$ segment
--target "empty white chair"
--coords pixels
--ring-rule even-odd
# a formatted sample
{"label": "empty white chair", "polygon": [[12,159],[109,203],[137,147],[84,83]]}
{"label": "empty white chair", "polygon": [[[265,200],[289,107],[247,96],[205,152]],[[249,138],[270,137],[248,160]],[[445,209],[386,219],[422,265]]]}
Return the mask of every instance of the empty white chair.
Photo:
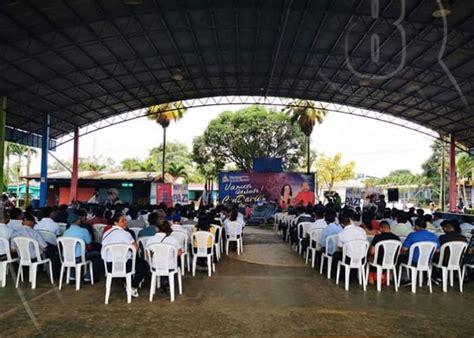
{"label": "empty white chair", "polygon": [[[395,291],[398,291],[396,267],[396,264],[401,247],[401,242],[397,240],[383,240],[385,241],[378,242],[375,246],[375,253],[373,262],[368,262],[367,266],[367,270],[366,279],[367,281],[369,274],[370,270],[370,266],[376,267],[377,291],[381,291],[382,276],[383,270],[387,270],[387,285],[390,285],[390,273],[393,272],[394,279],[394,283]],[[379,257],[382,253],[381,248],[383,249],[383,256],[382,263],[378,265]]]}
{"label": "empty white chair", "polygon": [[219,261],[221,257],[222,249],[222,231],[223,227],[215,224],[210,225],[216,229],[215,234],[217,234],[214,245],[215,246],[216,256],[217,261]]}
{"label": "empty white chair", "polygon": [[[412,285],[411,285],[412,293],[416,293],[416,288],[417,276],[419,272],[419,281],[420,287],[422,286],[423,274],[425,271],[428,276],[428,284],[431,294],[432,290],[431,276],[432,272],[431,261],[434,253],[437,247],[436,243],[427,241],[422,242],[418,242],[410,246],[409,254],[408,263],[404,263],[400,264],[398,275],[398,286],[400,286],[402,273],[403,268],[410,272]],[[414,266],[412,266],[414,251],[418,249],[419,255],[418,260]]]}
{"label": "empty white chair", "polygon": [[[50,259],[42,259],[38,242],[36,240],[26,237],[17,237],[13,239],[16,246],[19,257],[19,267],[18,271],[16,284],[16,288],[18,288],[20,279],[21,277],[23,280],[23,267],[28,265],[29,269],[29,280],[32,286],[32,290],[36,288],[37,273],[37,269],[38,265],[48,264],[49,268],[49,272],[51,284],[54,284],[52,269],[52,264]],[[36,262],[33,262],[34,257],[32,255],[30,251],[30,247],[36,258]]]}
{"label": "empty white chair", "polygon": [[229,243],[232,242],[236,242],[237,246],[237,254],[240,255],[240,254],[243,250],[242,233],[242,226],[237,222],[229,222],[225,225],[226,235],[226,253],[228,256],[229,252]]}
{"label": "empty white chair", "polygon": [[157,288],[160,287],[160,276],[167,276],[169,281],[170,293],[170,299],[172,303],[175,299],[174,277],[177,276],[178,282],[179,294],[182,295],[182,279],[180,269],[178,265],[178,255],[177,250],[173,245],[162,243],[150,244],[146,249],[151,260],[150,268],[151,274],[151,281],[149,302],[152,301]]}
{"label": "empty white chair", "polygon": [[[453,287],[454,283],[454,272],[457,271],[458,275],[460,292],[463,292],[463,280],[464,274],[462,273],[461,266],[462,258],[467,248],[467,243],[459,241],[455,241],[451,242],[448,242],[442,245],[440,249],[440,253],[438,263],[433,263],[433,266],[441,270],[442,274],[442,282],[443,292],[447,292],[448,280],[448,273],[449,271],[450,286]],[[449,254],[449,258],[446,265],[444,265],[445,256]]]}
{"label": "empty white chair", "polygon": [[53,245],[57,246],[57,238],[56,234],[50,231],[46,230],[37,230],[40,234],[43,239],[47,242]]}
{"label": "empty white chair", "polygon": [[0,237],[0,247],[3,247],[5,252],[6,260],[0,261],[0,276],[1,286],[4,287],[6,286],[6,281],[8,270],[8,265],[14,262],[18,261],[18,258],[12,258],[11,253],[9,240],[6,238]]}
{"label": "empty white chair", "polygon": [[[367,260],[367,254],[369,245],[368,241],[364,240],[354,240],[343,244],[342,253],[342,257],[341,261],[338,261],[337,267],[336,280],[336,284],[339,284],[339,279],[341,266],[345,267],[345,290],[349,290],[349,282],[350,272],[353,268],[358,270],[359,284],[362,284],[364,292],[366,290],[366,286],[365,267]],[[346,262],[346,257],[349,261],[349,263]]]}
{"label": "empty white chair", "polygon": [[[75,274],[76,290],[80,289],[81,274],[83,265],[85,268],[85,272],[89,267],[91,282],[91,284],[94,284],[93,273],[93,268],[92,261],[86,261],[85,256],[85,242],[81,239],[69,237],[59,237],[57,240],[59,253],[61,264],[59,287],[60,291],[62,287],[62,282],[65,270],[67,271],[66,283],[69,283],[70,277],[71,269],[75,269]],[[78,246],[80,249],[81,255],[78,260],[76,257],[76,249]]]}
{"label": "empty white chair", "polygon": [[321,251],[320,241],[322,236],[323,232],[324,229],[320,228],[321,229],[315,229],[310,232],[309,243],[306,252],[306,264],[308,264],[308,259],[311,252],[311,256],[312,268],[314,268],[315,264],[316,256],[316,252]]}
{"label": "empty white chair", "polygon": [[187,268],[189,273],[190,269],[190,257],[188,249],[188,236],[186,232],[178,231],[174,230],[171,234],[170,236],[177,238],[180,244],[180,246],[182,250],[182,255],[180,256],[181,262],[181,272],[184,277],[185,272],[184,272],[186,264],[187,262]]}
{"label": "empty white chair", "polygon": [[[332,260],[335,249],[336,251],[337,234],[326,237],[326,241],[325,252],[324,251],[321,257],[320,271],[321,275],[323,271],[324,261],[326,258],[328,266],[327,269],[327,279],[331,279]],[[332,251],[329,250],[330,245],[332,247]]]}
{"label": "empty white chair", "polygon": [[[214,237],[211,232],[203,231],[197,231],[192,234],[193,252],[192,274],[195,276],[196,267],[197,259],[202,257],[207,259],[208,273],[209,278],[212,272],[215,272],[215,265],[213,261],[213,255]],[[209,242],[212,244],[208,247]]]}
{"label": "empty white chair", "polygon": [[[133,245],[123,244],[111,244],[102,248],[102,257],[110,257],[111,263],[111,269],[109,270],[107,263],[107,259],[104,260],[106,279],[106,287],[105,304],[108,304],[111,288],[113,278],[126,278],[127,303],[131,303],[131,294],[132,292],[131,287],[132,275],[135,274],[136,254],[136,249]],[[127,272],[126,264],[131,255],[132,265],[130,271]]]}

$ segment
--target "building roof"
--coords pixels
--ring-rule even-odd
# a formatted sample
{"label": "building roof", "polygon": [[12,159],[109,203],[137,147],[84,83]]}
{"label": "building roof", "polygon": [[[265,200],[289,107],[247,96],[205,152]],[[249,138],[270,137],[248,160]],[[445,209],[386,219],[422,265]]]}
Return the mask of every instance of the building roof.
{"label": "building roof", "polygon": [[[158,179],[161,175],[157,173],[153,172],[139,172],[119,171],[115,172],[105,171],[79,171],[79,179],[86,180],[99,180],[142,181],[154,181]],[[50,170],[48,173],[48,180],[71,180],[71,173],[68,171]],[[41,175],[38,173],[27,176],[23,178],[30,179],[40,179]]]}
{"label": "building roof", "polygon": [[[373,13],[372,0],[263,0],[259,1],[203,0],[141,0],[139,5],[127,5],[127,0],[35,1],[12,0],[0,2],[0,94],[8,96],[7,126],[40,135],[43,113],[51,113],[51,137],[57,138],[73,130],[122,113],[160,103],[196,98],[245,95],[302,98],[353,106],[384,113],[426,126],[442,134],[454,133],[460,142],[474,147],[474,118],[473,113],[474,89],[474,0],[452,0],[451,15],[444,20],[433,16],[437,2],[424,0],[398,1],[380,0],[378,13]],[[380,54],[373,47],[373,41],[379,41]]]}

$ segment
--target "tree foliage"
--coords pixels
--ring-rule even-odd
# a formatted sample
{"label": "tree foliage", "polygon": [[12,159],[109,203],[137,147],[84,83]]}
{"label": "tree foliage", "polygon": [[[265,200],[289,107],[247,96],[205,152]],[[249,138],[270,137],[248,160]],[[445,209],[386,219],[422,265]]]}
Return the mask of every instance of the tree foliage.
{"label": "tree foliage", "polygon": [[172,102],[151,106],[146,110],[146,114],[147,118],[154,121],[159,124],[165,129],[170,125],[171,121],[176,121],[182,118],[186,112],[186,108],[181,100],[180,101]]}
{"label": "tree foliage", "polygon": [[410,170],[404,169],[393,170],[389,175],[381,178],[370,178],[365,181],[367,186],[391,186],[396,185],[394,186],[413,185],[420,185],[424,184],[426,180],[424,176],[419,174],[413,174]]}
{"label": "tree foliage", "polygon": [[[211,121],[203,135],[194,139],[193,150],[193,159],[205,173],[214,172],[223,169],[226,164],[234,163],[238,169],[248,171],[252,170],[253,160],[259,157],[272,157],[283,158],[284,169],[291,170],[297,167],[300,159],[304,153],[304,135],[297,126],[292,125],[288,116],[281,112],[267,110],[264,106],[254,105],[235,112],[227,111],[223,112],[215,119]],[[212,168],[208,167],[210,163],[214,164]]]}
{"label": "tree foliage", "polygon": [[355,177],[355,162],[351,161],[345,164],[342,163],[342,153],[338,153],[334,156],[327,156],[323,154],[318,157],[315,164],[316,167],[317,181],[325,187],[330,191],[331,191],[335,184],[342,181],[348,180]]}

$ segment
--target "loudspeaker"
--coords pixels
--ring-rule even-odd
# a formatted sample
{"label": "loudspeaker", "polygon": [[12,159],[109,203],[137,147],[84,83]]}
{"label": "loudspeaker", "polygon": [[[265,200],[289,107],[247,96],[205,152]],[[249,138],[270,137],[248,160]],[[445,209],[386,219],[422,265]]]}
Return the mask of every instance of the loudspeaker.
{"label": "loudspeaker", "polygon": [[399,192],[398,188],[390,188],[392,189],[388,189],[388,201],[391,202],[398,202],[399,198]]}

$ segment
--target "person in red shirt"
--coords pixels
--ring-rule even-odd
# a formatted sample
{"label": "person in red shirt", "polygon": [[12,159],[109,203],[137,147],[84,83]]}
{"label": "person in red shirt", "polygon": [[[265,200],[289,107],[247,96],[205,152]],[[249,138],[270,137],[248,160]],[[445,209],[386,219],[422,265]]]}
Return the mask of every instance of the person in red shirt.
{"label": "person in red shirt", "polygon": [[301,185],[301,189],[296,195],[293,201],[293,205],[295,206],[302,205],[306,206],[309,204],[314,204],[314,200],[315,196],[313,191],[310,191],[310,187],[308,182],[304,181]]}

